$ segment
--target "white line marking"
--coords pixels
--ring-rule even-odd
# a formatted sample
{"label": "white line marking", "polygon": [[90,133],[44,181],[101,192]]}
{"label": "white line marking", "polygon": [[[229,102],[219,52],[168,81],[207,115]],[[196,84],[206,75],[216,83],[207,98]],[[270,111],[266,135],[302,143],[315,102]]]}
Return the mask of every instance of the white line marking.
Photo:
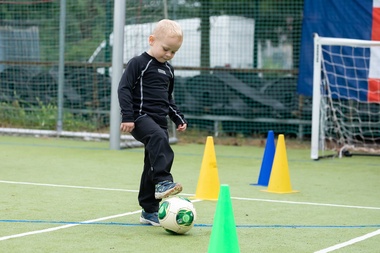
{"label": "white line marking", "polygon": [[40,186],[59,187],[68,188],[85,189],[100,190],[111,191],[115,191],[134,192],[139,192],[136,190],[119,189],[115,188],[108,188],[94,187],[78,186],[64,185],[50,184],[38,183],[24,182],[6,181],[0,180],[0,183],[16,184],[29,185]]}
{"label": "white line marking", "polygon": [[380,229],[375,231],[364,235],[350,240],[324,249],[314,252],[315,253],[326,253],[331,252],[338,249],[351,245],[355,243],[360,242],[380,234]]}
{"label": "white line marking", "polygon": [[[349,205],[329,204],[323,203],[303,202],[289,201],[275,200],[265,199],[249,198],[231,197],[232,199],[252,201],[256,201],[276,203],[294,204],[305,205],[323,206],[332,207],[350,208],[361,209],[376,210],[380,210],[380,207],[357,206]],[[79,189],[85,189],[100,190],[111,191],[134,192],[139,192],[136,190],[132,190],[112,188],[91,187],[83,186],[60,185],[56,184],[33,183],[29,182],[22,182],[10,181],[0,180],[0,183],[16,184],[29,185],[41,186],[56,187],[72,188]],[[189,194],[181,193],[181,195],[194,196],[194,194]]]}
{"label": "white line marking", "polygon": [[[308,205],[322,206],[337,207],[350,208],[365,209],[380,210],[380,207],[353,206],[351,205],[327,204],[323,203],[303,202],[272,200],[267,199],[247,198],[231,197],[232,199],[252,201],[257,201],[277,203]],[[84,189],[103,190],[110,191],[137,192],[137,190],[131,190],[111,188],[92,187],[80,186],[49,184],[38,183],[24,182],[8,181],[0,180],[0,183],[17,184],[28,185],[69,188]],[[333,246],[316,252],[314,253],[327,253],[347,246],[367,239],[380,234],[380,229],[373,232]],[[14,238],[43,233],[50,232],[75,226],[82,225],[80,224],[67,224],[67,225],[34,231],[18,234],[8,236],[0,237],[0,241],[6,240]],[[87,221],[79,222],[84,224],[89,223],[101,221],[121,217],[128,215],[135,214],[141,212],[141,210],[131,212],[110,216]],[[200,200],[195,200],[193,202],[202,201]],[[190,195],[189,193],[184,195]]]}
{"label": "white line marking", "polygon": [[[67,224],[69,225],[65,225],[46,229],[33,231],[17,234],[1,237],[0,236],[0,241],[2,241],[15,238],[38,234],[50,232],[72,227],[77,226],[82,224]],[[124,213],[105,217],[100,218],[81,222],[79,222],[85,224],[90,223],[97,222],[121,217],[134,214],[139,213],[142,211],[140,210],[137,211]]]}
{"label": "white line marking", "polygon": [[[111,216],[104,217],[92,220],[85,221],[74,224],[69,224],[57,227],[50,228],[41,230],[32,231],[24,233],[12,235],[8,236],[0,237],[0,241],[2,241],[15,238],[44,233],[56,231],[62,229],[68,228],[76,226],[81,225],[81,223],[85,224],[102,221],[121,217],[134,214],[139,213],[142,211],[140,210],[137,211],[124,213]],[[0,180],[0,183],[16,184],[27,185],[43,186],[54,187],[74,188],[79,189],[92,189],[99,190],[116,191],[133,192],[137,192],[139,191],[133,190],[120,189],[108,188],[92,187],[78,186],[62,185],[50,184],[34,183],[26,182],[22,182],[8,181]],[[197,202],[203,200],[194,200],[191,202]]]}
{"label": "white line marking", "polygon": [[258,201],[266,202],[281,203],[292,204],[307,205],[322,206],[335,207],[352,208],[363,209],[376,210],[380,210],[380,207],[376,207],[358,206],[349,205],[329,204],[323,203],[303,202],[288,201],[276,200],[262,199],[248,198],[244,198],[232,197],[230,198],[239,200]]}

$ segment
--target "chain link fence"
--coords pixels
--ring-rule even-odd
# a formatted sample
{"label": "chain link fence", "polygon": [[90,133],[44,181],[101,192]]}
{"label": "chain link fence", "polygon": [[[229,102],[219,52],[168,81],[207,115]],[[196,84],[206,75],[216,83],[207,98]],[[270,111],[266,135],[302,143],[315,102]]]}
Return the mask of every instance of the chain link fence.
{"label": "chain link fence", "polygon": [[[148,49],[147,39],[157,21],[166,17],[178,21],[184,30],[184,43],[172,61],[176,77],[174,96],[177,104],[189,120],[189,128],[200,133],[207,132],[219,136],[240,134],[247,136],[266,133],[270,130],[300,137],[310,134],[311,105],[310,98],[299,96],[296,91],[299,59],[303,0],[286,0],[282,1],[268,0],[239,1],[205,0],[142,0],[136,1],[126,0],[124,38],[124,62]],[[14,129],[55,131],[57,126],[58,98],[58,71],[60,46],[60,1],[40,0],[21,0],[17,1],[0,1],[0,126],[5,132]],[[66,7],[64,49],[63,131],[84,132],[101,135],[109,131],[109,120],[111,85],[114,2],[109,0],[66,0]]]}

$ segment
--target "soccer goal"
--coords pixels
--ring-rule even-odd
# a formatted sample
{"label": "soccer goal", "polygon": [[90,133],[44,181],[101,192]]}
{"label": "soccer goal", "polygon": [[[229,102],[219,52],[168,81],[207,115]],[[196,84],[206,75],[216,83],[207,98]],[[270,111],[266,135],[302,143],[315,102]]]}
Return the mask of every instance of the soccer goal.
{"label": "soccer goal", "polygon": [[311,158],[315,160],[324,157],[363,155],[380,155],[380,41],[372,41],[351,39],[320,37],[315,33],[314,38],[314,60],[312,126],[311,151]]}

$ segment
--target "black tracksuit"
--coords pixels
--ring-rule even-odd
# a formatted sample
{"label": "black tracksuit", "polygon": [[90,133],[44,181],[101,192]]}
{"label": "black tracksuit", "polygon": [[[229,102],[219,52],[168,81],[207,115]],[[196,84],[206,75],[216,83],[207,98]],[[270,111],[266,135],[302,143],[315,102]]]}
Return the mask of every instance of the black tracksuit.
{"label": "black tracksuit", "polygon": [[169,144],[167,115],[177,126],[181,124],[187,123],[183,115],[177,108],[173,99],[172,95],[174,83],[174,68],[167,62],[163,64],[145,52],[144,53],[131,59],[128,63],[119,84],[118,92],[118,96],[121,109],[122,122],[135,122],[135,128],[131,133],[134,138],[144,144],[145,149],[144,166],[141,178],[139,194],[138,198],[140,206],[147,212],[157,212],[159,207],[160,200],[156,200],[154,196],[156,183],[166,180],[174,181],[170,172],[174,158],[174,154]]}

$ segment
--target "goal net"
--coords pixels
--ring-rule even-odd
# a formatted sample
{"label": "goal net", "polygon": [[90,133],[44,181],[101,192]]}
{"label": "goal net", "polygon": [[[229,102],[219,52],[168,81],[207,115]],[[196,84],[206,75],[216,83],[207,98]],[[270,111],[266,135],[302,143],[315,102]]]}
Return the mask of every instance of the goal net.
{"label": "goal net", "polygon": [[315,33],[314,38],[314,63],[312,125],[311,154],[311,159],[318,159],[322,157],[331,156],[372,155],[380,155],[380,41],[372,41],[349,39],[320,37]]}

